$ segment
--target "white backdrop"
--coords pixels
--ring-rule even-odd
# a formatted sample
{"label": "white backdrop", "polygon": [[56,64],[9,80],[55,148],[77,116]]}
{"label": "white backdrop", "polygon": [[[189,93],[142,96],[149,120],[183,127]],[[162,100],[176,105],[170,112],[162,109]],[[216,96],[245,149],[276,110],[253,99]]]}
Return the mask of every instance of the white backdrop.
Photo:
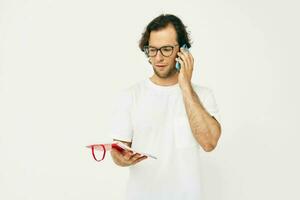
{"label": "white backdrop", "polygon": [[117,94],[121,90],[151,75],[152,70],[145,57],[138,49],[138,42],[142,32],[149,21],[163,12],[178,15],[188,27],[192,37],[193,45],[191,50],[196,61],[193,78],[194,83],[206,86],[213,90],[219,107],[222,120],[223,134],[216,150],[203,155],[203,199],[214,200],[243,200],[266,199],[279,200],[286,199],[293,200],[300,199],[299,191],[300,169],[298,140],[300,131],[298,118],[300,97],[299,92],[299,44],[299,1],[260,0],[238,1],[231,0],[225,1],[105,1],[87,0],[83,1],[65,0],[0,0],[0,199],[44,200],[61,199],[67,200],[96,199],[123,199],[129,169],[115,166],[109,155],[103,163],[96,163],[85,146],[92,143],[109,142],[110,138],[108,134],[111,105]]}

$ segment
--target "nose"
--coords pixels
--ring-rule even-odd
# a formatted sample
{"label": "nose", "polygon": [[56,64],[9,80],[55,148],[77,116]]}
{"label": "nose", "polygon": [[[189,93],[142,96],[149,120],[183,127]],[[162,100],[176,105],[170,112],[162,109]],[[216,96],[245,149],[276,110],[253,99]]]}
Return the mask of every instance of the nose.
{"label": "nose", "polygon": [[158,61],[162,61],[164,57],[161,53],[159,50],[154,58],[156,62]]}

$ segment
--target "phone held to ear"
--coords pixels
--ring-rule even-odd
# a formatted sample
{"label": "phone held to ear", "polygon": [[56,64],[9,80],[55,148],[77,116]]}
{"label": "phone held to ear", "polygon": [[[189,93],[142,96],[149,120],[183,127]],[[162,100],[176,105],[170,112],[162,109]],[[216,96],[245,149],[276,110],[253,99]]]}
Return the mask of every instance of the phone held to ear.
{"label": "phone held to ear", "polygon": [[[176,71],[180,71],[181,66],[179,62],[177,60],[176,63],[175,68],[178,70]],[[186,44],[185,44],[180,48],[184,48],[186,51],[190,51],[189,50]],[[177,58],[178,58],[178,57],[177,56]],[[180,58],[179,57],[179,59],[180,59]]]}

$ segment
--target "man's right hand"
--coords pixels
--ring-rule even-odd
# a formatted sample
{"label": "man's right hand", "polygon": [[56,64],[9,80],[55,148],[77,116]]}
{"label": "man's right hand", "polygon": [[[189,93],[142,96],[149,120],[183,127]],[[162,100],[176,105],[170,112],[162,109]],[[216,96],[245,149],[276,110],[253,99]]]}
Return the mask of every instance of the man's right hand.
{"label": "man's right hand", "polygon": [[133,165],[141,161],[146,159],[148,157],[146,156],[141,156],[141,154],[137,153],[134,154],[133,152],[125,150],[121,152],[113,148],[111,151],[111,155],[113,159],[114,162],[118,165],[123,167]]}

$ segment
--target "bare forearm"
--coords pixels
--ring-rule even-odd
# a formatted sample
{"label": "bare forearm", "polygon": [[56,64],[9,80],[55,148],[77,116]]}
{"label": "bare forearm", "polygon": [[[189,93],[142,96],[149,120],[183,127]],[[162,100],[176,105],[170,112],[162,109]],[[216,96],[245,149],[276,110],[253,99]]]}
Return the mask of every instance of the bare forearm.
{"label": "bare forearm", "polygon": [[182,91],[185,106],[186,112],[187,113],[190,125],[193,135],[197,141],[205,151],[212,151],[216,146],[221,133],[221,128],[219,123],[206,111],[199,98],[195,91],[194,91],[191,86],[190,88]]}

